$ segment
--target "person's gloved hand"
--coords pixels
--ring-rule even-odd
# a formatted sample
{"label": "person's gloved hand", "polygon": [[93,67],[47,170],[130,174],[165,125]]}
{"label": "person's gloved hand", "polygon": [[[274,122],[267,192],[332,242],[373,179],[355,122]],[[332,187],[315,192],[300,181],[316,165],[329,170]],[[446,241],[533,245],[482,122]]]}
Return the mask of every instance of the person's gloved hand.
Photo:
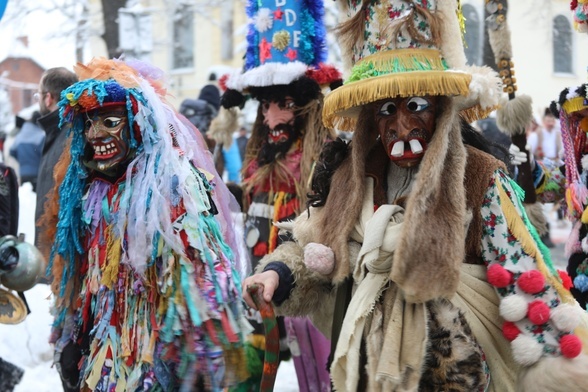
{"label": "person's gloved hand", "polygon": [[510,163],[515,166],[519,166],[521,164],[525,162],[527,162],[527,155],[526,153],[521,151],[515,144],[511,144],[509,148],[509,153],[511,157]]}

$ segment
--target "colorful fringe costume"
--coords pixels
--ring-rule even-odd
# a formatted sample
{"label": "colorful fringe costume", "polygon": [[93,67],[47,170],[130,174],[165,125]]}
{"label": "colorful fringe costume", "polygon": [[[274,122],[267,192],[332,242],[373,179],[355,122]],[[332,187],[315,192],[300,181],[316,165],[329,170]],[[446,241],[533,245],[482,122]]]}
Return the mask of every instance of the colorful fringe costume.
{"label": "colorful fringe costume", "polygon": [[[261,103],[246,150],[243,169],[244,204],[247,215],[245,224],[246,242],[251,250],[253,268],[263,256],[272,252],[289,236],[281,236],[275,223],[293,219],[304,209],[313,167],[325,142],[334,139],[336,133],[322,124],[321,117],[323,98],[322,89],[332,88],[341,83],[341,75],[334,67],[323,64],[327,56],[325,34],[323,1],[295,0],[261,0],[249,1],[246,10],[251,22],[247,34],[248,45],[243,72],[229,75],[226,80],[227,90],[221,99],[225,108],[240,105],[246,95]],[[287,319],[279,318],[282,351],[287,356],[286,328],[290,331],[288,338],[297,349],[292,351],[298,376],[300,391],[330,389],[328,377],[318,383],[318,377],[305,377],[302,358],[308,356],[306,366],[322,369],[326,368],[327,354],[315,358],[312,348],[296,343],[295,325]],[[253,340],[256,348],[263,349],[261,328],[257,328]],[[316,330],[316,345],[322,345],[327,352],[330,343]],[[270,119],[272,110],[288,113],[274,124]],[[306,319],[300,324],[308,324],[308,329],[315,329]],[[259,323],[252,319],[252,325],[260,327]]]}
{"label": "colorful fringe costume", "polygon": [[559,118],[561,127],[562,138],[565,154],[565,163],[566,183],[565,196],[567,215],[574,225],[566,246],[566,253],[569,258],[568,265],[568,272],[573,280],[572,292],[579,303],[585,309],[588,302],[588,168],[588,160],[586,156],[586,132],[588,132],[588,110],[587,83],[582,85],[565,89],[560,93],[558,101],[552,102],[551,109],[555,116]]}
{"label": "colorful fringe costume", "polygon": [[[246,378],[244,340],[248,326],[242,319],[241,282],[242,266],[238,265],[238,246],[234,237],[229,205],[236,204],[214,170],[212,160],[198,131],[180,117],[164,99],[165,91],[160,84],[161,71],[140,62],[95,59],[88,66],[78,65],[75,70],[81,80],[64,91],[60,104],[61,124],[71,132],[71,161],[59,190],[59,220],[49,268],[53,276],[56,297],[54,330],[52,340],[56,345],[57,364],[65,346],[81,346],[79,387],[83,390],[102,391],[147,391],[196,390],[219,391]],[[129,144],[135,154],[118,178],[106,178],[85,165],[87,110],[122,104],[126,108],[130,134]]]}

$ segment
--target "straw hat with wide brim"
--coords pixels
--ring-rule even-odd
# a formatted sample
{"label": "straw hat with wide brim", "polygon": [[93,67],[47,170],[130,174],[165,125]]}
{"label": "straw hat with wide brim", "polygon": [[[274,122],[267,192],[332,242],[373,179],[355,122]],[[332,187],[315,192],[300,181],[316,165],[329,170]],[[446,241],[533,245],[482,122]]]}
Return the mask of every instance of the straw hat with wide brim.
{"label": "straw hat with wide brim", "polygon": [[497,107],[501,91],[501,82],[499,76],[487,67],[470,67],[466,65],[460,28],[460,14],[455,1],[448,0],[428,1],[417,1],[391,0],[375,2],[368,0],[359,1],[340,0],[340,8],[346,19],[338,26],[339,39],[344,57],[347,61],[348,76],[343,86],[330,93],[325,100],[323,119],[326,125],[351,130],[363,105],[387,98],[431,95],[455,97],[462,116],[469,122],[485,117]]}

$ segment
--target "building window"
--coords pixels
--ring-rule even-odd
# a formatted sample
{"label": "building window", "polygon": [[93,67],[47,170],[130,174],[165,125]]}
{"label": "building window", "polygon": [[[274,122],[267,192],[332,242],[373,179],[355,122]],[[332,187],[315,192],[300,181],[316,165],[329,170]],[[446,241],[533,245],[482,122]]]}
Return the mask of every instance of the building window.
{"label": "building window", "polygon": [[572,74],[572,31],[570,22],[564,15],[558,15],[553,20],[553,68],[555,73],[565,73]]}
{"label": "building window", "polygon": [[173,52],[172,56],[173,60],[172,69],[193,68],[194,64],[194,14],[192,8],[188,5],[184,5],[177,9],[173,19],[174,20],[173,31]]}
{"label": "building window", "polygon": [[466,30],[465,37],[465,54],[469,65],[482,65],[481,36],[481,26],[479,14],[473,6],[469,4],[465,4],[462,6],[462,10],[465,20],[465,26]]}

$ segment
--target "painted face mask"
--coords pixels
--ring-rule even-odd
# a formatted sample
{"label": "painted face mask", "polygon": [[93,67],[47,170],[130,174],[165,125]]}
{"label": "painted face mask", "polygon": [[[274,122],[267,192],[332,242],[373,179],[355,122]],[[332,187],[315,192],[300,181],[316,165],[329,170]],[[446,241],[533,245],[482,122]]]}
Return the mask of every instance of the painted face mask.
{"label": "painted face mask", "polygon": [[375,118],[379,134],[390,159],[397,165],[401,167],[411,167],[419,164],[422,159],[435,130],[437,97],[428,96],[426,97],[414,97],[387,99],[378,101],[373,104]]}
{"label": "painted face mask", "polygon": [[264,101],[260,102],[264,119],[263,124],[260,131],[268,136],[262,145],[258,154],[258,165],[264,165],[273,162],[288,153],[293,144],[302,136],[303,117],[296,113],[297,108],[291,98],[287,97],[283,102]]}
{"label": "painted face mask", "polygon": [[113,169],[117,169],[120,164],[126,162],[130,154],[129,139],[130,136],[127,115],[127,109],[123,106],[110,106],[97,109],[86,113],[87,117],[84,126],[84,135],[87,141],[86,150],[86,166],[108,175]]}
{"label": "painted face mask", "polygon": [[291,130],[294,120],[296,107],[292,97],[286,97],[283,102],[267,101],[262,101],[261,103],[264,119],[263,123],[268,128],[267,141],[270,144],[278,144],[287,142],[291,137]]}

